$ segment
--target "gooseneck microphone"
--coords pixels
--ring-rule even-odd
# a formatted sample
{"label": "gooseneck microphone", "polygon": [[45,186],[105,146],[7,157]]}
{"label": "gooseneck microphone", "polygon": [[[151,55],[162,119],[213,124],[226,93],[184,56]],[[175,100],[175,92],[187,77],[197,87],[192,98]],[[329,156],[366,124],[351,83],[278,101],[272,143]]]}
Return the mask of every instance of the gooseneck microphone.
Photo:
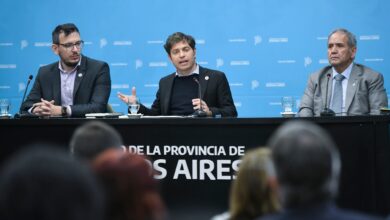
{"label": "gooseneck microphone", "polygon": [[331,109],[329,108],[328,103],[328,87],[329,81],[331,77],[331,75],[329,72],[326,76],[327,78],[326,89],[325,106],[323,110],[322,112],[321,110],[320,116],[335,116],[335,112]]}
{"label": "gooseneck microphone", "polygon": [[193,113],[193,116],[196,117],[207,117],[207,113],[203,110],[202,105],[201,90],[201,86],[199,81],[195,76],[193,79],[198,85],[198,97],[200,101],[200,108]]}
{"label": "gooseneck microphone", "polygon": [[13,117],[18,118],[19,118],[23,117],[22,110],[22,106],[25,100],[25,97],[30,83],[33,78],[33,75],[29,75],[25,90],[24,92],[20,106],[19,112]]}

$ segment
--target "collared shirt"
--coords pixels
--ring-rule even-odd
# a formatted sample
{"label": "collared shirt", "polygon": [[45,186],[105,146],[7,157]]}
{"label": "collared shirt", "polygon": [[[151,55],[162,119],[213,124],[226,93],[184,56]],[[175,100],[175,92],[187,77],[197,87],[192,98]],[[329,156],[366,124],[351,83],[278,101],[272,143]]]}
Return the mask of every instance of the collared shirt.
{"label": "collared shirt", "polygon": [[65,71],[62,66],[60,61],[58,67],[60,71],[61,83],[61,106],[66,106],[68,115],[69,117],[71,114],[71,110],[70,106],[73,105],[73,100],[74,84],[77,73],[78,67],[80,66],[82,57],[80,57],[80,59],[78,63],[75,68],[69,71]]}
{"label": "collared shirt", "polygon": [[[343,115],[345,115],[344,113],[346,112],[345,107],[346,94],[347,90],[348,80],[349,80],[352,69],[354,63],[353,62],[341,73],[345,78],[342,82],[343,96],[342,107],[342,111]],[[336,68],[332,67],[333,72],[332,73],[333,82],[332,87],[332,95],[330,104],[333,100],[334,88],[336,82],[335,77],[338,73],[339,74],[335,69]],[[337,112],[336,113],[337,115]]]}
{"label": "collared shirt", "polygon": [[196,74],[199,74],[199,66],[200,65],[196,64],[196,68],[195,69],[192,73],[188,75],[184,75],[176,71],[175,75],[178,77],[188,76]]}

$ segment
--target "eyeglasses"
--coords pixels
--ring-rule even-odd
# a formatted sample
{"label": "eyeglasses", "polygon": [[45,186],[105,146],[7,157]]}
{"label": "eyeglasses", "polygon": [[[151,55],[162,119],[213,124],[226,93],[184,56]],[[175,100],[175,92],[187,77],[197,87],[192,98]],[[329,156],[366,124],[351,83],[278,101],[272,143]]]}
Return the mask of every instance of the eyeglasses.
{"label": "eyeglasses", "polygon": [[80,41],[78,41],[74,43],[69,43],[63,44],[59,43],[58,45],[60,45],[64,47],[65,49],[70,50],[74,48],[72,47],[76,47],[78,49],[82,49],[83,45],[84,45],[84,41],[82,40]]}

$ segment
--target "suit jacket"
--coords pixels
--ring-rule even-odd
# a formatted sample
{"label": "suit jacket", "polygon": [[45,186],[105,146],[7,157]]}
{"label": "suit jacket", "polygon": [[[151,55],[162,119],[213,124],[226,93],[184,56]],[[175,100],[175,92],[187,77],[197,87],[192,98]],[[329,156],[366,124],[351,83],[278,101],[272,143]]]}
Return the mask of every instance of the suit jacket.
{"label": "suit jacket", "polygon": [[[213,116],[218,115],[225,117],[236,117],[237,113],[232,97],[229,85],[226,77],[224,73],[219,71],[209,69],[201,67],[199,67],[199,82],[201,86],[201,95],[202,99],[206,102],[210,110],[213,114]],[[140,106],[139,112],[146,115],[169,115],[170,111],[170,102],[172,89],[175,76],[175,72],[169,75],[162,78],[159,83],[159,88],[156,95],[156,98],[151,107],[151,109],[149,109],[143,105]]]}
{"label": "suit jacket", "polygon": [[[347,85],[345,104],[346,115],[376,115],[380,114],[380,107],[388,107],[388,101],[386,91],[384,87],[384,80],[382,75],[365,66],[358,64],[353,64],[350,76]],[[333,81],[332,77],[330,78],[328,86],[328,94],[326,94],[327,74],[332,74],[332,66],[327,66],[309,77],[308,83],[300,104],[298,115],[304,117],[319,116],[321,111],[325,108],[326,95],[327,95],[328,109],[330,105]]]}
{"label": "suit jacket", "polygon": [[330,202],[330,203],[313,204],[309,206],[301,207],[300,208],[285,210],[280,213],[264,216],[256,220],[378,220],[382,218],[362,214],[355,212],[344,210],[337,208],[334,204]]}
{"label": "suit jacket", "polygon": [[[111,89],[110,71],[107,63],[92,59],[85,56],[82,56],[80,65],[77,71],[74,84],[73,99],[73,105],[71,106],[72,117],[84,117],[86,113],[99,113],[107,111],[107,105]],[[34,103],[40,102],[41,97],[42,98],[49,101],[54,100],[54,105],[61,105],[61,86],[60,71],[58,67],[58,62],[57,62],[41,67],[39,70],[32,89],[27,97],[26,101],[22,104],[21,109],[22,112],[26,112],[31,108]]]}

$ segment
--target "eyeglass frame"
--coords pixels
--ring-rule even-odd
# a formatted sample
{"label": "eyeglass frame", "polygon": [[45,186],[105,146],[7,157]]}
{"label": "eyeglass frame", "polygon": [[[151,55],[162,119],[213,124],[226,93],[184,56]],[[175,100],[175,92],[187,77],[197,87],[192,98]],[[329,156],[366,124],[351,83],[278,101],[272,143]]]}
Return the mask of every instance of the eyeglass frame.
{"label": "eyeglass frame", "polygon": [[79,41],[78,41],[74,43],[68,43],[64,44],[58,43],[57,45],[63,46],[66,50],[70,50],[74,48],[76,46],[77,49],[82,49],[84,44],[84,42],[85,41],[81,40]]}

